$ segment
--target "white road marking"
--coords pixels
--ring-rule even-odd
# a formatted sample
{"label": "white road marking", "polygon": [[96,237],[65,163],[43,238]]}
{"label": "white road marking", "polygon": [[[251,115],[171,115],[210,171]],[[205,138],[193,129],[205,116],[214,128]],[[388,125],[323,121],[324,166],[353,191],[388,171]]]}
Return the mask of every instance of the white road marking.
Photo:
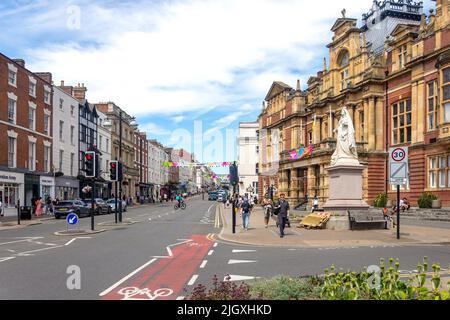
{"label": "white road marking", "polygon": [[193,275],[191,279],[190,280],[187,285],[190,286],[192,286],[198,278],[200,276],[198,275]]}
{"label": "white road marking", "polygon": [[26,239],[18,240],[2,243],[0,243],[0,245],[10,244],[14,243],[25,242],[29,242],[33,240],[41,239],[44,237],[29,237]]}
{"label": "white road marking", "polygon": [[258,261],[252,260],[236,260],[232,259],[228,261],[228,263],[229,265],[234,264],[252,263],[256,263]]}
{"label": "white road marking", "polygon": [[214,252],[214,250],[210,250],[208,253],[209,256],[213,254]]}
{"label": "white road marking", "polygon": [[178,239],[179,241],[183,241],[178,243],[172,244],[166,247],[166,249],[169,255],[167,256],[153,256],[153,258],[163,258],[167,259],[168,258],[172,258],[173,256],[173,254],[170,248],[174,246],[175,246],[186,243],[191,242],[193,241],[190,239]]}
{"label": "white road marking", "polygon": [[252,252],[256,252],[256,250],[233,250],[232,253],[241,253]]}
{"label": "white road marking", "polygon": [[177,300],[184,300],[185,297],[184,296],[180,296],[175,299]]}
{"label": "white road marking", "polygon": [[218,245],[218,243],[215,243],[213,246],[213,247],[217,247]]}
{"label": "white road marking", "polygon": [[61,247],[65,246],[64,245],[61,245],[57,246],[50,247],[34,250],[18,253],[17,256],[28,256],[32,255],[31,253],[37,252],[44,251]]}
{"label": "white road marking", "polygon": [[206,265],[208,261],[206,260],[204,260],[200,266],[201,269],[205,268]]}
{"label": "white road marking", "polygon": [[128,275],[123,278],[113,285],[99,294],[99,296],[103,296],[107,294],[117,287],[118,286],[133,276],[137,273],[151,264],[157,260],[158,259],[152,259],[145,264],[140,267]]}
{"label": "white road marking", "polygon": [[149,221],[152,221],[152,218],[149,218]]}
{"label": "white road marking", "polygon": [[5,258],[0,258],[0,262],[2,262],[14,259],[16,257],[3,257]]}
{"label": "white road marking", "polygon": [[12,253],[15,253],[16,251],[11,249],[8,249],[6,250]]}
{"label": "white road marking", "polygon": [[261,277],[248,276],[234,275],[224,276],[224,281],[237,281],[252,280],[260,278]]}
{"label": "white road marking", "polygon": [[67,242],[65,245],[66,246],[70,245],[72,243],[77,239],[91,239],[91,237],[78,237],[74,238]]}
{"label": "white road marking", "polygon": [[158,218],[161,218],[161,215],[158,215]]}

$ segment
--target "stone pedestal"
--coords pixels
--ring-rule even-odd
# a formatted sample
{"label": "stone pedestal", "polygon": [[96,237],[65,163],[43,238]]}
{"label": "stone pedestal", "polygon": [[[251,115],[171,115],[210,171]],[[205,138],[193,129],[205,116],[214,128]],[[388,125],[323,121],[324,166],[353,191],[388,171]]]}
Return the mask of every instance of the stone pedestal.
{"label": "stone pedestal", "polygon": [[369,205],[363,200],[363,191],[362,174],[365,167],[359,164],[338,164],[338,165],[326,168],[328,172],[329,180],[329,199],[323,207],[327,211],[365,210],[369,209]]}

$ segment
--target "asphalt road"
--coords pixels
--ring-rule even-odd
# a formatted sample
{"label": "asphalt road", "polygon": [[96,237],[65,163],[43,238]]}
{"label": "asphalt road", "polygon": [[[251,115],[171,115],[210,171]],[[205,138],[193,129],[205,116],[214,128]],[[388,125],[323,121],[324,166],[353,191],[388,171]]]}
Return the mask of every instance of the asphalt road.
{"label": "asphalt road", "polygon": [[[66,230],[65,221],[48,221],[41,225],[31,226],[21,229],[0,231],[0,299],[63,299],[68,300],[87,299],[176,299],[185,296],[198,284],[208,284],[215,274],[222,280],[226,275],[232,275],[234,280],[270,277],[281,274],[294,276],[320,274],[333,263],[339,268],[358,270],[363,267],[378,263],[380,257],[399,257],[401,264],[400,268],[406,272],[414,269],[423,256],[428,256],[430,261],[442,263],[443,268],[448,269],[450,264],[450,246],[425,246],[345,248],[337,249],[325,248],[315,249],[271,248],[230,244],[215,240],[211,236],[220,232],[215,226],[215,203],[197,199],[189,199],[186,211],[174,211],[173,204],[153,205],[130,210],[125,216],[139,222],[135,224],[118,228],[104,227],[107,231],[82,238],[54,236],[52,232]],[[68,266],[80,267],[80,289],[69,289],[67,285],[77,283],[77,273],[67,273]],[[96,223],[114,220],[114,215],[96,217]],[[90,229],[90,218],[82,218],[80,228]]]}

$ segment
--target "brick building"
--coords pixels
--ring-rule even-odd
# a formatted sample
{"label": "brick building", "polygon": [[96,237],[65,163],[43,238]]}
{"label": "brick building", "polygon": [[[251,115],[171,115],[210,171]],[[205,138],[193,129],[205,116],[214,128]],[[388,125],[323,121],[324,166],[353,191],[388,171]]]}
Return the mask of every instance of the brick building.
{"label": "brick building", "polygon": [[139,184],[137,190],[140,196],[142,196],[146,199],[150,198],[153,191],[153,184],[149,183],[148,176],[148,146],[149,144],[147,138],[146,133],[137,131],[136,130],[134,139],[135,143],[135,166],[138,170],[139,174]]}
{"label": "brick building", "polygon": [[13,60],[0,53],[0,143],[2,152],[0,152],[0,199],[6,209],[6,214],[15,214],[14,206],[20,198],[21,204],[31,205],[33,198],[40,197],[54,196],[54,177],[51,171],[52,157],[52,96],[51,73],[34,73],[25,68],[25,62],[21,60]]}

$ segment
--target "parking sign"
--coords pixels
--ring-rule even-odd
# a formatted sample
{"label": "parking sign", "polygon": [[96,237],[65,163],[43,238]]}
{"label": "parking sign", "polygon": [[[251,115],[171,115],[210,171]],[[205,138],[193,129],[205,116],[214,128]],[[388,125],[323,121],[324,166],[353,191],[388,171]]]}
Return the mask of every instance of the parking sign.
{"label": "parking sign", "polygon": [[389,157],[389,169],[390,183],[394,185],[406,185],[408,181],[408,147],[396,147],[390,148]]}

